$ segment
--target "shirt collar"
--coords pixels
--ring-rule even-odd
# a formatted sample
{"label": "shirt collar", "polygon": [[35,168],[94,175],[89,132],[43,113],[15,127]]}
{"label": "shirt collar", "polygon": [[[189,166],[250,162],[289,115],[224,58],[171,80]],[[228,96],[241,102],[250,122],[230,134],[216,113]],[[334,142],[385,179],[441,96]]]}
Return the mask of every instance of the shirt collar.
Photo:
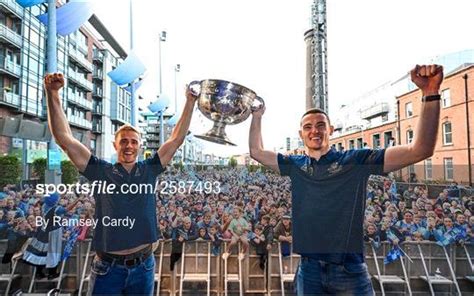
{"label": "shirt collar", "polygon": [[338,157],[338,153],[335,149],[331,148],[327,153],[321,156],[319,160],[316,160],[315,158],[308,156],[310,159],[312,164],[316,163],[319,164],[326,164],[334,162]]}

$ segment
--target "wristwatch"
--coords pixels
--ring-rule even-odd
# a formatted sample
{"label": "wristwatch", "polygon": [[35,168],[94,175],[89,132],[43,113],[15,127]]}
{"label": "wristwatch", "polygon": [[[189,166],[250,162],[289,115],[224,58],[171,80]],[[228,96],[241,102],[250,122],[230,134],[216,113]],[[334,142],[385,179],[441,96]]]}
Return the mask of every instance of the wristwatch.
{"label": "wristwatch", "polygon": [[437,95],[433,95],[423,96],[422,98],[422,102],[437,101],[441,100],[441,97],[438,93]]}

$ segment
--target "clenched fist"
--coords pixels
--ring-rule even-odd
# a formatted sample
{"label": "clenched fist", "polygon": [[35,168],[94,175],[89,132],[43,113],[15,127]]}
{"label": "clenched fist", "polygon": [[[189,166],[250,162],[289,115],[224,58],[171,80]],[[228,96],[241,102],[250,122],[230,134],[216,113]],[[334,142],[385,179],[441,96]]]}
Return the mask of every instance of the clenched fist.
{"label": "clenched fist", "polygon": [[63,87],[65,83],[63,74],[59,73],[53,73],[51,74],[47,74],[44,79],[44,87],[46,91],[47,92],[58,91]]}
{"label": "clenched fist", "polygon": [[422,92],[424,96],[440,94],[439,93],[440,86],[443,79],[443,67],[439,65],[433,65],[418,65],[410,71],[411,76],[411,80],[419,87]]}

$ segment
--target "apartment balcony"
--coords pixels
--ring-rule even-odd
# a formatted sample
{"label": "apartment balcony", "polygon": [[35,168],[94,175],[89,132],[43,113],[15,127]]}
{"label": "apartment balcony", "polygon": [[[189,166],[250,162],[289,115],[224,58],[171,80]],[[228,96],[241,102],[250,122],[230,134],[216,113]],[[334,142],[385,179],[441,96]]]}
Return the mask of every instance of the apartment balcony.
{"label": "apartment balcony", "polygon": [[102,88],[97,87],[93,87],[93,89],[92,93],[94,97],[98,97],[102,98],[103,94],[103,92]]}
{"label": "apartment balcony", "polygon": [[92,76],[93,79],[96,80],[102,81],[103,79],[103,73],[102,71],[98,71],[94,70]]}
{"label": "apartment balcony", "polygon": [[92,73],[93,67],[92,63],[86,58],[85,58],[83,53],[81,51],[77,50],[72,46],[69,46],[69,48],[68,53],[70,58],[78,65],[89,73]]}
{"label": "apartment balcony", "polygon": [[157,135],[149,135],[146,137],[147,141],[159,141],[160,139],[161,138]]}
{"label": "apartment balcony", "polygon": [[0,11],[2,11],[7,14],[15,17],[18,19],[22,19],[24,8],[19,5],[15,0],[0,0]]}
{"label": "apartment balcony", "polygon": [[145,146],[146,146],[147,149],[158,149],[160,146],[158,142],[152,142],[148,143],[148,141]]}
{"label": "apartment balcony", "polygon": [[145,131],[150,134],[154,134],[158,133],[159,135],[160,130],[159,126],[155,127],[151,126],[149,126],[145,128]]}
{"label": "apartment balcony", "polygon": [[68,75],[68,79],[69,79],[74,83],[85,90],[91,92],[93,88],[93,83],[85,78],[84,77],[84,76],[78,73],[73,71],[69,71]]}
{"label": "apartment balcony", "polygon": [[67,117],[70,123],[78,127],[91,130],[92,128],[92,122],[89,121],[85,118],[80,117],[75,115],[73,115],[69,112],[68,111]]}
{"label": "apartment balcony", "polygon": [[0,92],[0,104],[10,106],[16,108],[17,108],[20,106],[20,102],[21,100],[20,95],[13,93],[4,89],[3,88]]}
{"label": "apartment balcony", "polygon": [[102,115],[102,110],[103,110],[101,105],[95,105],[94,107],[93,105],[92,114],[93,115]]}
{"label": "apartment balcony", "polygon": [[2,24],[0,24],[0,42],[2,43],[6,43],[16,47],[16,48],[21,49],[22,45],[22,39],[21,35],[20,35],[6,26]]}
{"label": "apartment balcony", "polygon": [[92,102],[81,96],[73,93],[74,92],[68,92],[68,101],[86,110],[92,110]]}
{"label": "apartment balcony", "polygon": [[103,63],[104,59],[104,54],[100,50],[94,49],[93,54],[93,61],[97,61],[98,62]]}
{"label": "apartment balcony", "polygon": [[0,73],[3,74],[7,74],[14,77],[19,79],[21,75],[21,66],[16,64],[17,63],[12,62],[7,59],[6,59],[2,62],[4,63],[0,63]]}
{"label": "apartment balcony", "polygon": [[389,107],[388,103],[378,103],[376,104],[371,106],[363,110],[361,110],[361,118],[367,120],[383,115],[387,114],[389,111]]}
{"label": "apartment balcony", "polygon": [[95,133],[102,133],[102,127],[101,123],[95,123],[95,121],[92,125],[92,132]]}

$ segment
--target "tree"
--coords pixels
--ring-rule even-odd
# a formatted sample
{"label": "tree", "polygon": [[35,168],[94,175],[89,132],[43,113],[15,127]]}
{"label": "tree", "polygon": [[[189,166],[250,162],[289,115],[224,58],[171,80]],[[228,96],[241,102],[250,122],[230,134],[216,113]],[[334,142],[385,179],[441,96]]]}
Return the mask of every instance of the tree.
{"label": "tree", "polygon": [[79,173],[78,171],[71,161],[67,160],[65,160],[61,162],[62,177],[62,183],[65,184],[74,184],[78,181]]}
{"label": "tree", "polygon": [[21,181],[22,168],[21,161],[15,156],[8,155],[0,157],[0,188],[2,188],[8,184],[17,184]]}
{"label": "tree", "polygon": [[237,160],[233,157],[232,156],[229,160],[229,163],[228,163],[231,168],[235,168],[237,165]]}
{"label": "tree", "polygon": [[44,184],[45,180],[45,171],[47,167],[47,162],[46,158],[38,158],[33,161],[32,166],[33,174],[38,178],[38,182],[42,184]]}

